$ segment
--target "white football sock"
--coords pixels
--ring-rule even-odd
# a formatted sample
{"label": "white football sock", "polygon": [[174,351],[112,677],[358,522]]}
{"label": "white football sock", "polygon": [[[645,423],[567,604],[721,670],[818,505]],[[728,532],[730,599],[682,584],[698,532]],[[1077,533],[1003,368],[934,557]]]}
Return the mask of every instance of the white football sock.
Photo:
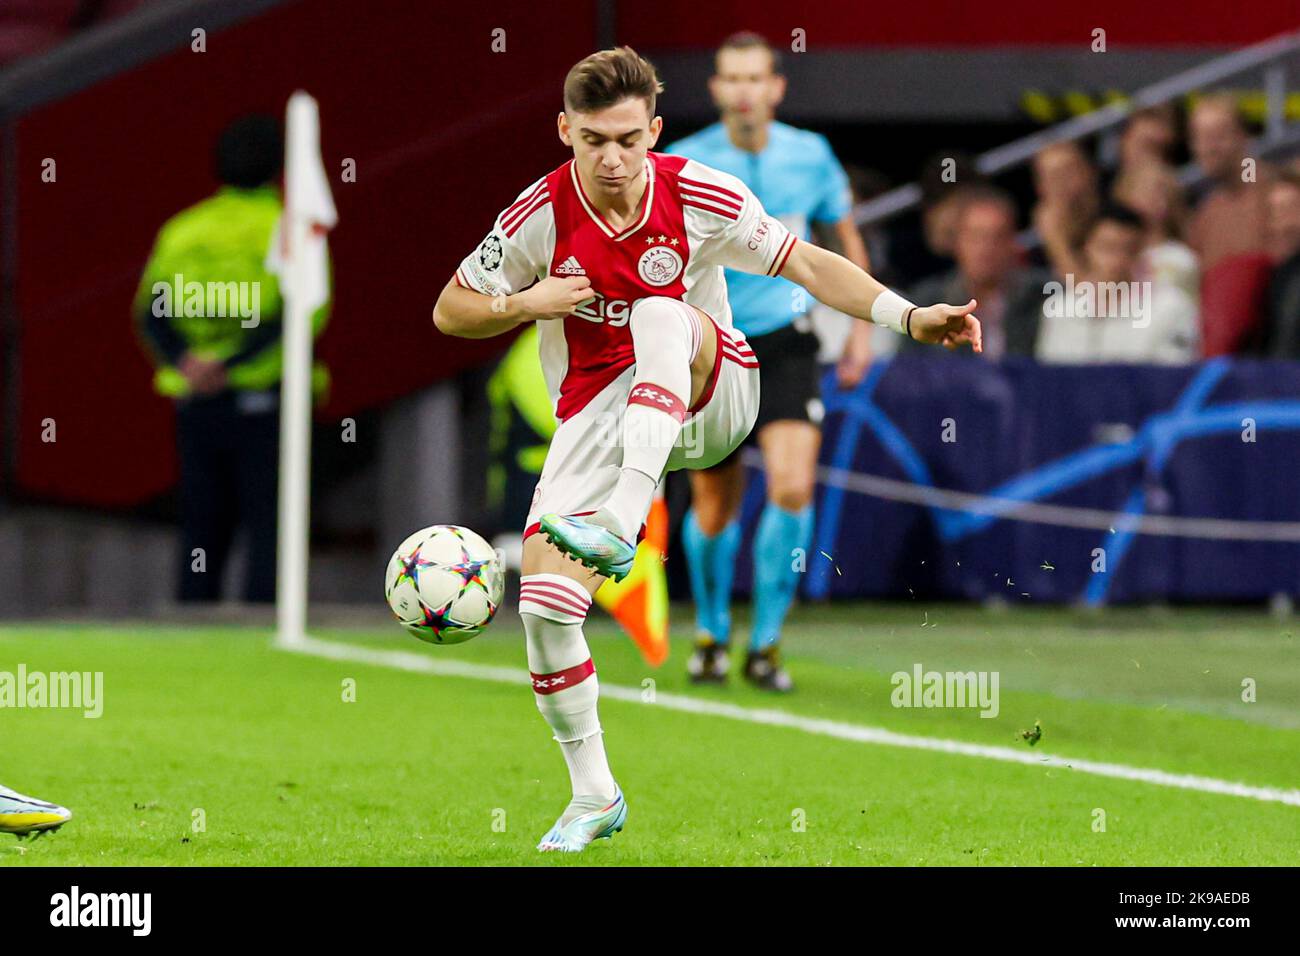
{"label": "white football sock", "polygon": [[697,312],[681,301],[662,297],[649,297],[636,303],[628,320],[637,364],[625,412],[623,431],[623,458],[619,479],[604,507],[619,525],[616,530],[628,541],[635,539],[650,507],[658,483],[663,474],[687,413],[691,387],[691,364],[699,350],[703,332]]}
{"label": "white football sock", "polygon": [[521,578],[520,613],[526,632],[527,655],[538,709],[546,719],[562,749],[570,775],[573,795],[611,799],[617,789],[607,762],[597,710],[599,685],[581,626],[592,601],[585,589],[571,578],[557,574],[533,574]]}

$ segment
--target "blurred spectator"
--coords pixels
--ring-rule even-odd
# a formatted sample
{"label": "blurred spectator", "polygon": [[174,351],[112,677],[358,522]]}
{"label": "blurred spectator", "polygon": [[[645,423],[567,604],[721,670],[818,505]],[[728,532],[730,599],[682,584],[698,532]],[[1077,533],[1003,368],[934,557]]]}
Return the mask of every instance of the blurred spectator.
{"label": "blurred spectator", "polygon": [[[844,346],[857,320],[819,303],[814,303],[809,314],[820,343],[819,362],[835,364],[844,351]],[[871,263],[871,274],[884,284],[890,286],[896,285],[891,259],[891,248],[888,231],[879,224],[868,224],[857,227]],[[855,205],[871,200],[888,191],[890,187],[888,179],[879,171],[858,165],[845,165]],[[871,355],[876,359],[896,353],[901,337],[896,332],[883,326],[875,326],[871,330],[870,347]]]}
{"label": "blurred spectator", "polygon": [[[982,326],[984,357],[995,361],[1006,355],[1033,356],[1042,313],[1043,289],[1050,276],[1041,270],[1025,269],[1021,264],[1021,251],[1016,241],[1016,206],[1008,195],[992,186],[969,187],[958,212],[954,239],[955,269],[917,284],[910,295],[914,301],[964,303],[975,297]],[[911,350],[923,347],[911,340],[902,340],[902,346]],[[961,354],[974,355],[969,349],[961,349]]]}
{"label": "blurred spectator", "polygon": [[5,0],[0,5],[0,66],[7,66],[21,59],[38,55],[70,39],[77,33],[130,12],[135,8],[159,3],[163,0]]}
{"label": "blurred spectator", "polygon": [[1183,241],[1187,218],[1183,189],[1174,170],[1159,160],[1147,160],[1128,167],[1116,179],[1113,198],[1135,211],[1141,217],[1145,232],[1137,273],[1139,280],[1153,282],[1153,290],[1159,290],[1165,308],[1179,311],[1192,318],[1199,317],[1199,267],[1195,253]]}
{"label": "blurred spectator", "polygon": [[1280,173],[1268,190],[1269,221],[1268,226],[1269,248],[1277,264],[1268,286],[1265,311],[1263,353],[1271,357],[1294,359],[1300,358],[1300,167],[1293,167]]}
{"label": "blurred spectator", "polygon": [[1152,161],[1162,164],[1169,163],[1178,138],[1178,129],[1176,113],[1170,104],[1145,108],[1134,112],[1125,123],[1119,142],[1118,168],[1120,173]]}
{"label": "blurred spectator", "polygon": [[1265,170],[1249,168],[1254,164],[1247,164],[1249,139],[1236,103],[1230,94],[1206,96],[1193,109],[1189,123],[1191,151],[1197,165],[1211,186],[1200,202],[1190,233],[1192,245],[1202,254],[1205,266],[1210,267],[1226,255],[1261,252],[1264,248],[1267,214],[1263,191],[1252,188]]}
{"label": "blurred spectator", "polygon": [[1033,172],[1037,201],[1033,213],[1033,224],[1042,242],[1042,252],[1037,261],[1062,276],[1079,272],[1081,245],[1090,228],[1100,202],[1097,171],[1076,142],[1061,142],[1046,147],[1033,158]]}
{"label": "blurred spectator", "polygon": [[1194,215],[1187,238],[1200,259],[1201,271],[1201,323],[1205,355],[1233,354],[1247,349],[1258,336],[1264,297],[1272,265],[1267,253],[1267,170],[1248,161],[1248,137],[1235,101],[1230,95],[1210,95],[1198,101],[1189,122],[1192,155],[1211,185]]}
{"label": "blurred spectator", "polygon": [[1300,188],[1300,159],[1294,164],[1279,171],[1273,177],[1267,194],[1268,204],[1267,245],[1269,253],[1276,262],[1282,263],[1294,254],[1300,244],[1300,209],[1297,205],[1297,192]]}
{"label": "blurred spectator", "polygon": [[[859,225],[859,232],[865,245],[872,268],[871,274],[887,285],[894,282],[890,269],[890,246],[887,232],[878,224]],[[848,177],[855,206],[875,198],[889,191],[890,185],[885,175],[877,170],[860,165],[846,164],[844,168]]]}
{"label": "blurred spectator", "polygon": [[1037,350],[1040,361],[1075,364],[1124,362],[1141,363],[1175,363],[1191,361],[1196,356],[1196,319],[1194,310],[1189,310],[1185,294],[1175,286],[1152,279],[1140,282],[1139,269],[1146,227],[1139,214],[1117,203],[1108,203],[1101,208],[1084,241],[1079,275],[1071,275],[1045,300],[1043,323]]}
{"label": "blurred spectator", "polygon": [[[272,117],[250,116],[235,121],[222,134],[216,148],[217,175],[224,185],[216,194],[172,217],[160,230],[134,303],[138,327],[156,367],[155,389],[175,402],[180,473],[181,539],[180,600],[217,600],[236,527],[247,533],[249,559],[243,594],[246,601],[269,602],[275,598],[279,386],[281,377],[281,298],[277,278],[266,270],[266,256],[283,207],[277,186],[283,150],[279,125]],[[325,369],[313,369],[313,383],[319,392],[325,386]],[[313,328],[319,334],[327,313],[327,305],[313,316]]]}
{"label": "blurred spectator", "polygon": [[962,197],[968,187],[981,184],[984,180],[976,171],[973,156],[956,151],[930,156],[923,165],[917,180],[922,192],[920,215],[901,217],[890,235],[890,262],[893,282],[900,288],[908,287],[923,279],[945,272],[952,267],[956,220]]}

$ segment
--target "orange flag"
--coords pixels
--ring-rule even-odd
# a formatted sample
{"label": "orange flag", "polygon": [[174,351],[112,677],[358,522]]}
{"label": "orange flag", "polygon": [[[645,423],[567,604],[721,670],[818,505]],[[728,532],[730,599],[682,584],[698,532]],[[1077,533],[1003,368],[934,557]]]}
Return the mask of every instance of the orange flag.
{"label": "orange flag", "polygon": [[619,622],[650,665],[657,667],[667,659],[669,652],[668,629],[668,590],[664,564],[668,543],[668,515],[666,503],[661,496],[655,498],[646,522],[646,533],[637,550],[631,572],[620,583],[608,579],[595,594],[597,602]]}

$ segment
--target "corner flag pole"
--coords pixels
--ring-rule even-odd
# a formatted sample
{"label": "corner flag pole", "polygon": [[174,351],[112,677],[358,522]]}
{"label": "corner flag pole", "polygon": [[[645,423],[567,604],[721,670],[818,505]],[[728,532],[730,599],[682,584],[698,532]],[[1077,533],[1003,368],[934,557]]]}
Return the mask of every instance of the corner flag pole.
{"label": "corner flag pole", "polygon": [[298,646],[306,638],[306,625],[310,499],[309,479],[312,388],[312,314],[329,299],[327,232],[338,220],[320,155],[318,103],[308,94],[298,90],[289,100],[286,113],[285,203],[283,216],[268,252],[268,270],[279,275],[283,302],[283,373],[282,377],[278,520],[277,641],[280,646]]}

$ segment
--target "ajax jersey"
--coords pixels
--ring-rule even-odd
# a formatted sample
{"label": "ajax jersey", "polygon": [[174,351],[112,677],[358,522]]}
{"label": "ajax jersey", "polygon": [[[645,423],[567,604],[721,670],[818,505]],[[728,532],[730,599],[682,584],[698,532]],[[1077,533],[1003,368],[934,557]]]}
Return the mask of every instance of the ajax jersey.
{"label": "ajax jersey", "polygon": [[564,319],[539,322],[539,349],[544,375],[560,422],[576,415],[635,362],[631,335],[627,327],[633,304],[648,296],[665,296],[682,300],[708,314],[723,331],[733,326],[723,274],[724,268],[768,276],[779,274],[797,239],[782,223],[766,214],[758,199],[738,178],[686,158],[650,152],[645,163],[646,186],[640,216],[621,232],[610,226],[585,195],[572,159],[527,188],[498,217],[490,233],[456,270],[455,282],[486,295],[515,294],[546,276],[588,276],[594,296]]}

